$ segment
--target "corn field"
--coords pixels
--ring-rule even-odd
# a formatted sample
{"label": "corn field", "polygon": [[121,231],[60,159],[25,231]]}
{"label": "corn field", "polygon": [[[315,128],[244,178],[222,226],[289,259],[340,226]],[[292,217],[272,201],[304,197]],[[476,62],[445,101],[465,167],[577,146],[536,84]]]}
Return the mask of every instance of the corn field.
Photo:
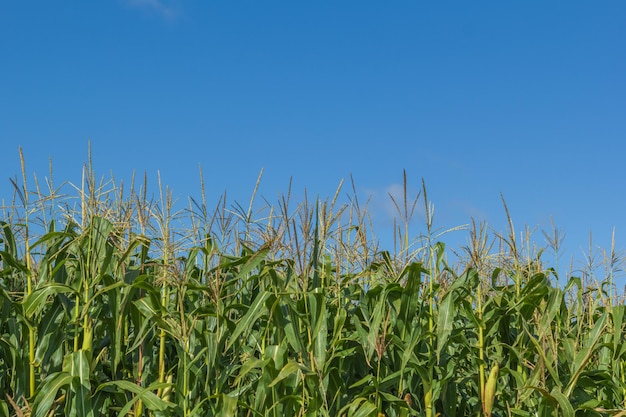
{"label": "corn field", "polygon": [[[171,191],[159,182],[156,198],[148,195],[146,177],[140,184],[98,180],[88,163],[81,183],[65,195],[48,183],[44,192],[37,179],[12,178],[14,200],[3,204],[0,226],[0,416],[355,416],[626,416],[626,353],[623,297],[615,289],[614,276],[621,262],[613,248],[608,254],[606,275],[559,277],[556,269],[544,264],[541,249],[535,250],[511,228],[504,235],[492,232],[482,224],[467,227],[468,245],[456,251],[447,248],[432,226],[433,211],[424,187],[416,199],[405,199],[392,199],[398,211],[393,251],[379,248],[368,217],[367,204],[361,205],[354,193],[341,205],[342,183],[333,198],[291,204],[290,193],[257,209],[255,187],[249,206],[229,205],[224,194],[215,207],[208,207],[203,183],[201,199],[189,199],[188,207],[176,210]],[[411,237],[409,226],[417,203],[425,206],[424,232]]]}

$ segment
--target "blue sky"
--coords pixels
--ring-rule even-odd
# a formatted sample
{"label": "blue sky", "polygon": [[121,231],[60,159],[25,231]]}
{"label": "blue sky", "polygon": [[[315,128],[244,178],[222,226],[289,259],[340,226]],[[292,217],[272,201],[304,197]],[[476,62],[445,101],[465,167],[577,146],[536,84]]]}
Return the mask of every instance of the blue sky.
{"label": "blue sky", "polygon": [[[540,1],[475,2],[459,1],[325,1],[307,2],[267,1],[116,0],[103,2],[4,1],[0,6],[0,131],[3,155],[0,167],[0,196],[11,195],[10,178],[19,174],[18,146],[24,149],[28,171],[46,176],[49,157],[53,160],[56,181],[78,182],[90,139],[96,172],[128,181],[133,171],[147,172],[154,185],[157,171],[180,198],[199,195],[198,166],[203,165],[209,199],[215,202],[225,189],[232,198],[246,203],[261,169],[265,169],[260,192],[270,201],[286,190],[292,176],[295,191],[306,187],[310,196],[331,197],[340,181],[353,176],[361,199],[370,198],[378,233],[383,237],[390,228],[388,193],[398,189],[405,169],[412,194],[418,191],[423,177],[435,207],[435,226],[445,228],[467,223],[473,217],[503,232],[506,222],[499,193],[504,194],[518,231],[525,225],[536,228],[537,244],[545,243],[540,230],[549,230],[551,218],[565,233],[566,260],[580,260],[593,230],[595,246],[608,247],[614,227],[618,248],[626,242],[625,152],[626,116],[626,2]],[[466,232],[448,238],[455,244],[465,243]]]}

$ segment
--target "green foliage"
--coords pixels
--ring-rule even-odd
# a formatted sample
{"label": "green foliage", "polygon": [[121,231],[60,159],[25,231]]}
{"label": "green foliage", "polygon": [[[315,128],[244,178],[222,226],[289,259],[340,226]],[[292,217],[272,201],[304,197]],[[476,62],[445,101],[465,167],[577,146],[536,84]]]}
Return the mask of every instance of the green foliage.
{"label": "green foliage", "polygon": [[378,249],[368,231],[364,213],[357,200],[337,209],[336,200],[302,204],[290,213],[286,199],[262,221],[252,219],[250,213],[219,206],[211,215],[204,202],[192,201],[186,219],[192,230],[175,230],[169,196],[156,204],[145,200],[145,190],[124,199],[120,186],[104,193],[89,174],[79,196],[80,211],[51,213],[54,194],[31,203],[29,219],[42,218],[41,224],[28,224],[23,212],[15,206],[0,225],[0,416],[17,415],[50,416],[335,416],[596,415],[624,415],[626,406],[626,358],[624,306],[605,292],[605,285],[592,286],[574,277],[562,288],[548,278],[557,272],[542,267],[537,257],[521,257],[512,234],[506,242],[511,251],[495,255],[481,246],[482,233],[474,230],[467,258],[450,267],[444,244],[432,242],[431,223],[418,248],[409,239],[409,211],[404,202],[406,224],[397,228],[401,249],[394,254]]}

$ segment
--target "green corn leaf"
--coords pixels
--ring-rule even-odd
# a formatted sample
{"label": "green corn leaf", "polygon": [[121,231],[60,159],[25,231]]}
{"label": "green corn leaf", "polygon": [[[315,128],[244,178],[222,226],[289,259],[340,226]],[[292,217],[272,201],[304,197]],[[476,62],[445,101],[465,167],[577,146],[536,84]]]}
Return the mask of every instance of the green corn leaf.
{"label": "green corn leaf", "polygon": [[33,417],[42,417],[47,415],[50,411],[58,393],[61,389],[69,386],[72,382],[73,376],[66,372],[60,372],[48,376],[42,383],[34,398],[33,409]]}
{"label": "green corn leaf", "polygon": [[35,355],[35,359],[37,363],[49,364],[52,356],[58,353],[62,352],[62,343],[66,335],[58,329],[63,328],[69,319],[66,315],[62,305],[58,300],[55,300],[41,318],[37,328],[37,343]]}
{"label": "green corn leaf", "polygon": [[141,387],[136,384],[129,381],[119,380],[106,382],[98,386],[96,392],[100,391],[108,387],[115,387],[121,390],[121,392],[130,392],[135,394],[130,401],[127,402],[119,413],[119,415],[126,415],[137,401],[141,399],[144,406],[153,411],[164,411],[175,406],[174,404],[165,401],[157,396],[153,391],[166,388],[171,386],[171,384],[165,383],[160,383],[156,382],[145,388]]}
{"label": "green corn leaf", "polygon": [[301,369],[300,365],[294,361],[290,360],[285,365],[280,371],[278,375],[272,381],[267,387],[273,387],[280,382],[286,378],[294,374],[298,373]]}
{"label": "green corn leaf", "polygon": [[219,417],[233,417],[237,416],[237,408],[238,404],[237,402],[237,398],[223,393],[220,397],[220,406],[221,411],[216,415]]}
{"label": "green corn leaf", "polygon": [[[544,350],[540,345],[539,341],[531,334],[525,329],[527,335],[532,344],[535,348],[535,352],[541,359],[543,364],[546,368],[551,376],[553,381],[557,385],[558,389],[562,387],[562,383],[557,372],[553,366],[552,367],[554,360],[548,356]],[[539,373],[541,369],[540,367],[535,367],[535,372]]]}
{"label": "green corn leaf", "polygon": [[552,390],[551,394],[558,404],[563,417],[575,417],[575,411],[572,405],[566,396],[562,393],[558,391],[556,387]]}
{"label": "green corn leaf", "polygon": [[378,409],[377,409],[376,405],[364,398],[359,397],[355,399],[350,403],[340,410],[339,415],[347,415],[351,417],[367,417],[374,416]]}
{"label": "green corn leaf", "polygon": [[439,364],[441,357],[441,353],[447,343],[452,331],[455,309],[453,291],[448,291],[444,296],[439,308],[437,320],[437,342],[436,353],[437,361]]}
{"label": "green corn leaf", "polygon": [[91,393],[89,389],[80,383],[80,382],[77,378],[73,378],[71,385],[71,395],[69,396],[71,400],[68,417],[95,417],[91,399]]}
{"label": "green corn leaf", "polygon": [[233,385],[238,386],[242,381],[252,370],[257,369],[261,370],[268,364],[270,360],[266,359],[263,360],[256,358],[248,360],[246,363],[245,362],[239,371],[235,379]]}
{"label": "green corn leaf", "polygon": [[617,353],[618,355],[620,345],[624,344],[624,340],[625,336],[622,329],[624,314],[626,307],[626,305],[613,306],[611,314],[613,320],[613,358],[617,360]]}
{"label": "green corn leaf", "polygon": [[76,234],[63,231],[61,232],[49,231],[31,245],[31,249],[33,249],[43,245],[46,243],[50,243],[50,246],[56,247],[58,250],[58,244],[64,241],[69,238],[74,238]]}
{"label": "green corn leaf", "polygon": [[243,333],[244,334],[248,332],[259,317],[266,312],[265,307],[265,302],[270,293],[264,291],[258,295],[245,314],[237,324],[235,329],[230,335],[229,340],[226,346],[225,350],[228,351]]}
{"label": "green corn leaf", "polygon": [[26,296],[23,302],[24,314],[28,317],[32,316],[36,311],[42,309],[46,306],[48,297],[55,294],[66,293],[76,293],[73,288],[66,285],[55,283],[46,283]]}
{"label": "green corn leaf", "polygon": [[239,280],[246,279],[250,273],[260,265],[260,263],[264,261],[267,256],[269,252],[269,248],[263,248],[256,252],[251,255],[247,255],[239,258],[234,261],[230,261],[222,264],[220,268],[225,270],[239,265],[243,264],[232,282],[236,282]]}
{"label": "green corn leaf", "polygon": [[326,359],[328,334],[327,313],[325,298],[323,294],[319,293],[315,293],[308,295],[311,302],[312,323],[313,333],[312,331],[314,357],[317,369],[323,369]]}
{"label": "green corn leaf", "polygon": [[157,297],[152,294],[147,297],[143,297],[139,299],[134,301],[133,303],[142,314],[147,318],[151,318],[160,317],[164,313],[164,309]]}
{"label": "green corn leaf", "polygon": [[30,274],[30,272],[26,266],[26,264],[20,260],[17,259],[14,255],[9,252],[5,251],[0,251],[0,259],[4,265],[10,266],[25,274]]}
{"label": "green corn leaf", "polygon": [[577,352],[573,363],[572,364],[572,376],[567,386],[564,391],[565,396],[569,398],[576,385],[578,379],[590,360],[602,335],[607,324],[608,313],[605,311],[601,317],[596,322],[593,329],[590,333],[581,350]]}
{"label": "green corn leaf", "polygon": [[0,400],[0,417],[8,417],[10,416],[9,411],[9,404],[4,400]]}
{"label": "green corn leaf", "polygon": [[421,263],[412,263],[408,268],[406,282],[401,297],[401,305],[398,319],[404,335],[408,331],[409,331],[416,314],[420,301],[419,291],[422,283],[421,278],[423,268]]}
{"label": "green corn leaf", "polygon": [[285,334],[287,341],[294,351],[302,354],[306,353],[305,344],[301,337],[297,327],[299,320],[295,304],[289,294],[282,294],[276,301],[277,304],[276,308],[272,308],[273,313],[272,316],[277,323],[279,327]]}
{"label": "green corn leaf", "polygon": [[5,249],[0,254],[5,254],[9,255],[13,258],[17,258],[17,246],[15,238],[11,228],[11,225],[4,221],[0,221],[0,226],[4,233],[4,237],[2,240]]}
{"label": "green corn leaf", "polygon": [[89,379],[90,371],[90,354],[83,350],[79,350],[69,354],[64,358],[63,371],[69,374],[73,377],[76,377],[80,383],[90,389],[90,383]]}
{"label": "green corn leaf", "polygon": [[67,355],[64,360],[63,370],[72,376],[70,399],[71,397],[70,416],[77,417],[89,417],[94,415],[91,399],[90,368],[90,354],[82,350]]}

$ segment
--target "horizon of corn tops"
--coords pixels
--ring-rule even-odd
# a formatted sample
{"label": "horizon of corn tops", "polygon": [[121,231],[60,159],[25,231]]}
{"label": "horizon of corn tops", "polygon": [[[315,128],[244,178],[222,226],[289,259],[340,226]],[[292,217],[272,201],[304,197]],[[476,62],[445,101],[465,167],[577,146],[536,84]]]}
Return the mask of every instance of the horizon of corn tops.
{"label": "horizon of corn tops", "polygon": [[[158,198],[149,198],[146,175],[140,184],[97,180],[90,162],[85,168],[82,183],[67,194],[50,186],[44,193],[37,180],[27,182],[22,154],[22,181],[13,180],[14,198],[0,213],[0,416],[111,415],[140,416],[261,416],[558,415],[626,416],[626,353],[623,295],[614,288],[621,261],[614,247],[606,253],[606,275],[599,278],[595,271],[561,278],[541,257],[546,248],[535,248],[526,233],[518,237],[505,205],[510,227],[505,233],[490,232],[485,224],[470,223],[468,246],[455,250],[447,248],[432,225],[432,203],[428,201],[425,183],[416,199],[408,199],[406,174],[403,200],[390,196],[398,211],[393,252],[377,243],[366,206],[353,193],[345,204],[340,204],[341,183],[332,199],[291,202],[291,189],[273,205],[255,206],[260,176],[248,206],[227,203],[225,194],[214,208],[208,206],[203,182],[200,200],[189,199],[189,207],[175,211],[171,190],[158,181]],[[426,232],[410,236],[415,206],[421,203],[426,208]],[[558,251],[558,236],[555,232],[551,249]]]}

